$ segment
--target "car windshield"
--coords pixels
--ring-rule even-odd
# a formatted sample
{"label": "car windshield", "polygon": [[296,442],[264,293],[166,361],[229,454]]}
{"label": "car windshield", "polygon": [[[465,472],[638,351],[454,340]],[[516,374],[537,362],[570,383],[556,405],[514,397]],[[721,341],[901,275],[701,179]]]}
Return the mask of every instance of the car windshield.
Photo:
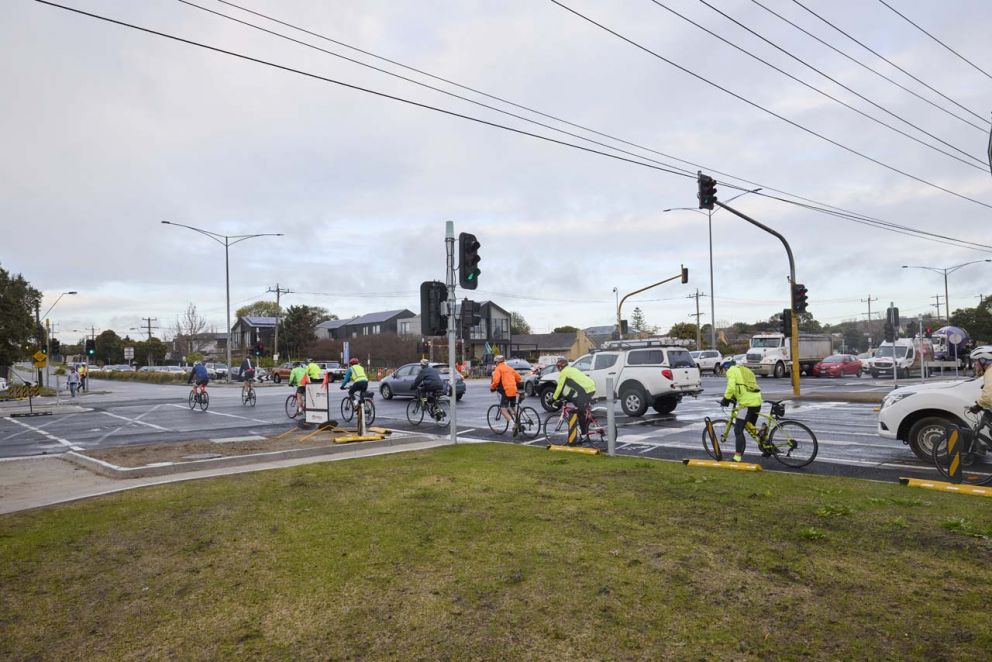
{"label": "car windshield", "polygon": [[781,339],[777,338],[752,338],[751,343],[751,347],[758,348],[775,348],[779,347],[781,343]]}
{"label": "car windshield", "polygon": [[[876,355],[878,357],[893,357],[892,346],[880,347]],[[896,354],[897,358],[905,358],[907,354],[908,348],[904,346],[896,347]]]}
{"label": "car windshield", "polygon": [[835,356],[830,356],[825,358],[822,362],[825,363],[841,363],[843,360],[843,356],[837,355],[833,355]]}
{"label": "car windshield", "polygon": [[701,353],[700,351],[691,351],[693,352],[689,352],[690,356],[695,359],[700,357]]}

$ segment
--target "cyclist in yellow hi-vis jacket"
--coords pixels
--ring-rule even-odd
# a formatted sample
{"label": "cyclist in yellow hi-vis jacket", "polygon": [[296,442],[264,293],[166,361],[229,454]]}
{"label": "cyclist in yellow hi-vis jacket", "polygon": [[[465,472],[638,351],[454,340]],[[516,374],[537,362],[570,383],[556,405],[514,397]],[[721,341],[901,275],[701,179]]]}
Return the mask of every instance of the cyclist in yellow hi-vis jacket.
{"label": "cyclist in yellow hi-vis jacket", "polygon": [[754,373],[744,365],[733,365],[726,372],[727,384],[721,405],[726,406],[735,400],[738,407],[738,416],[734,423],[734,430],[736,442],[734,461],[741,462],[746,445],[744,431],[745,425],[749,424],[753,426],[757,420],[763,400]]}

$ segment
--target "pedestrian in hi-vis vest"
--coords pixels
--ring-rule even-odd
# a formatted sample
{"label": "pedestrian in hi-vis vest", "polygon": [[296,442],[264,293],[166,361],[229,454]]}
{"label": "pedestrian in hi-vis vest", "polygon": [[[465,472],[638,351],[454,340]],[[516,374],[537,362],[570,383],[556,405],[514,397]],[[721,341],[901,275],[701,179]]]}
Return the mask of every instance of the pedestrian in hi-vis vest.
{"label": "pedestrian in hi-vis vest", "polygon": [[754,373],[744,365],[733,365],[726,372],[727,384],[721,405],[725,407],[735,401],[738,407],[737,417],[734,423],[734,429],[736,445],[733,459],[736,463],[742,461],[746,443],[744,431],[746,425],[754,425],[757,420],[763,400]]}

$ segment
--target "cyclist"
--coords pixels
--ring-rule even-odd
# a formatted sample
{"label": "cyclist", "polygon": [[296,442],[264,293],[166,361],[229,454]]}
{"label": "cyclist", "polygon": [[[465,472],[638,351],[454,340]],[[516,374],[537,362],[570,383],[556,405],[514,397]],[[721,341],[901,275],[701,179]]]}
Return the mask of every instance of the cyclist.
{"label": "cyclist", "polygon": [[306,375],[306,370],[301,362],[296,362],[290,373],[288,382],[290,387],[296,387],[297,413],[303,412],[305,390],[305,383],[303,380]]}
{"label": "cyclist", "polygon": [[205,366],[202,361],[197,361],[189,374],[187,381],[188,384],[195,382],[196,389],[198,394],[204,392],[209,381],[209,374]]}
{"label": "cyclist", "polygon": [[490,387],[490,392],[498,392],[500,396],[500,411],[502,416],[513,428],[513,436],[517,436],[519,431],[513,420],[513,416],[510,412],[510,406],[515,406],[518,393],[518,386],[521,382],[521,377],[513,368],[506,364],[504,355],[496,355],[494,359],[495,365],[492,375],[492,379]]}
{"label": "cyclist", "polygon": [[736,462],[741,462],[746,445],[746,439],[744,433],[745,426],[749,424],[753,427],[757,420],[763,401],[754,373],[744,365],[735,365],[726,370],[727,386],[720,406],[727,406],[736,400],[738,408],[738,414],[734,423],[735,443],[735,453],[732,459]]}
{"label": "cyclist", "polygon": [[592,379],[576,368],[568,365],[568,360],[564,357],[559,357],[556,363],[559,373],[557,385],[552,397],[553,401],[558,402],[563,397],[574,404],[579,412],[578,419],[582,437],[588,441],[588,434],[587,411],[596,391],[595,384]]}
{"label": "cyclist", "polygon": [[433,367],[427,359],[421,359],[420,364],[421,368],[419,373],[412,385],[413,390],[422,389],[427,400],[430,403],[436,402],[437,398],[444,392],[444,384],[437,369]]}
{"label": "cyclist", "polygon": [[970,357],[975,368],[976,376],[982,376],[983,380],[983,386],[980,395],[973,406],[968,410],[972,413],[978,413],[983,409],[992,411],[992,368],[992,346],[980,346],[971,352]]}
{"label": "cyclist", "polygon": [[[353,399],[356,392],[361,393],[360,398],[364,398],[368,385],[368,380],[364,369],[357,358],[351,358],[349,362],[349,367],[345,373],[341,384],[340,389],[344,390],[350,381],[351,385],[348,389],[348,394],[349,398]],[[329,378],[330,372],[328,372],[324,379],[325,386]]]}
{"label": "cyclist", "polygon": [[255,371],[255,367],[247,355],[243,360],[240,369],[240,374],[243,381],[242,396],[243,396],[253,389],[252,383],[254,379]]}
{"label": "cyclist", "polygon": [[305,368],[306,378],[300,382],[304,385],[317,382],[321,379],[321,371],[320,366],[317,365],[312,358],[307,358]]}

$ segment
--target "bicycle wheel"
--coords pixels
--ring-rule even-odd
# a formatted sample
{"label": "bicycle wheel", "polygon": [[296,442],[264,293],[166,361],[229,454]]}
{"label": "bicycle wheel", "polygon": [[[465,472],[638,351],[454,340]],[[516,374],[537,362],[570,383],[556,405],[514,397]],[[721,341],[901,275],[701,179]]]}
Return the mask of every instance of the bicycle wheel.
{"label": "bicycle wheel", "polygon": [[733,446],[732,423],[726,419],[718,419],[711,421],[720,449],[720,453],[717,453],[713,447],[711,438],[706,428],[702,432],[702,445],[709,457],[720,460],[725,455],[729,452],[733,452],[732,444]]}
{"label": "bicycle wheel", "polygon": [[545,438],[549,444],[556,445],[563,445],[567,444],[567,437],[568,431],[567,420],[562,416],[560,412],[552,412],[545,417],[544,424],[544,430]]}
{"label": "bicycle wheel", "polygon": [[494,404],[487,410],[487,422],[492,432],[496,434],[501,434],[505,433],[508,427],[508,423],[501,413],[500,406],[499,404]]}
{"label": "bicycle wheel", "polygon": [[528,439],[534,439],[541,433],[542,423],[536,410],[530,407],[520,407],[517,420],[519,434]]}
{"label": "bicycle wheel", "polygon": [[293,395],[288,396],[285,402],[285,409],[287,416],[291,419],[295,418],[299,413],[297,400],[295,394],[291,394]]}
{"label": "bicycle wheel", "polygon": [[349,422],[354,418],[354,406],[350,396],[346,396],[341,401],[340,406],[341,416],[344,421]]}
{"label": "bicycle wheel", "polygon": [[363,404],[365,419],[365,423],[367,427],[373,424],[375,420],[376,412],[374,404],[371,400],[364,400]]}
{"label": "bicycle wheel", "polygon": [[[608,445],[609,438],[606,424],[595,417],[593,420],[589,422],[588,429],[589,437],[592,443],[596,445]],[[617,439],[618,431],[618,425],[614,422],[613,427],[614,439]]]}
{"label": "bicycle wheel", "polygon": [[195,409],[197,402],[195,390],[192,390],[189,395],[188,400],[188,405],[191,410]]}
{"label": "bicycle wheel", "polygon": [[247,404],[253,408],[256,404],[256,394],[253,388],[248,392],[247,399]]}
{"label": "bicycle wheel", "polygon": [[433,410],[431,413],[436,426],[442,428],[450,425],[450,419],[448,411],[449,405],[447,401],[439,399],[434,405]]}
{"label": "bicycle wheel", "polygon": [[[982,442],[974,440],[970,448],[962,447],[960,457],[961,466],[960,475],[962,484],[979,485],[985,485],[992,482],[992,465],[987,460],[987,456],[974,452],[974,448]],[[937,469],[944,478],[950,480],[949,461],[947,453],[947,440],[943,437],[932,444],[932,459]]]}
{"label": "bicycle wheel", "polygon": [[818,442],[813,432],[805,425],[797,421],[789,420],[779,420],[776,426],[772,428],[766,444],[776,460],[785,465],[793,468],[805,466],[814,460],[818,451]]}
{"label": "bicycle wheel", "polygon": [[410,424],[414,425],[418,425],[423,421],[424,411],[421,400],[417,398],[415,398],[408,403],[406,410],[406,415]]}
{"label": "bicycle wheel", "polygon": [[209,405],[209,395],[205,390],[200,396],[199,402],[199,406],[202,411],[206,411]]}

